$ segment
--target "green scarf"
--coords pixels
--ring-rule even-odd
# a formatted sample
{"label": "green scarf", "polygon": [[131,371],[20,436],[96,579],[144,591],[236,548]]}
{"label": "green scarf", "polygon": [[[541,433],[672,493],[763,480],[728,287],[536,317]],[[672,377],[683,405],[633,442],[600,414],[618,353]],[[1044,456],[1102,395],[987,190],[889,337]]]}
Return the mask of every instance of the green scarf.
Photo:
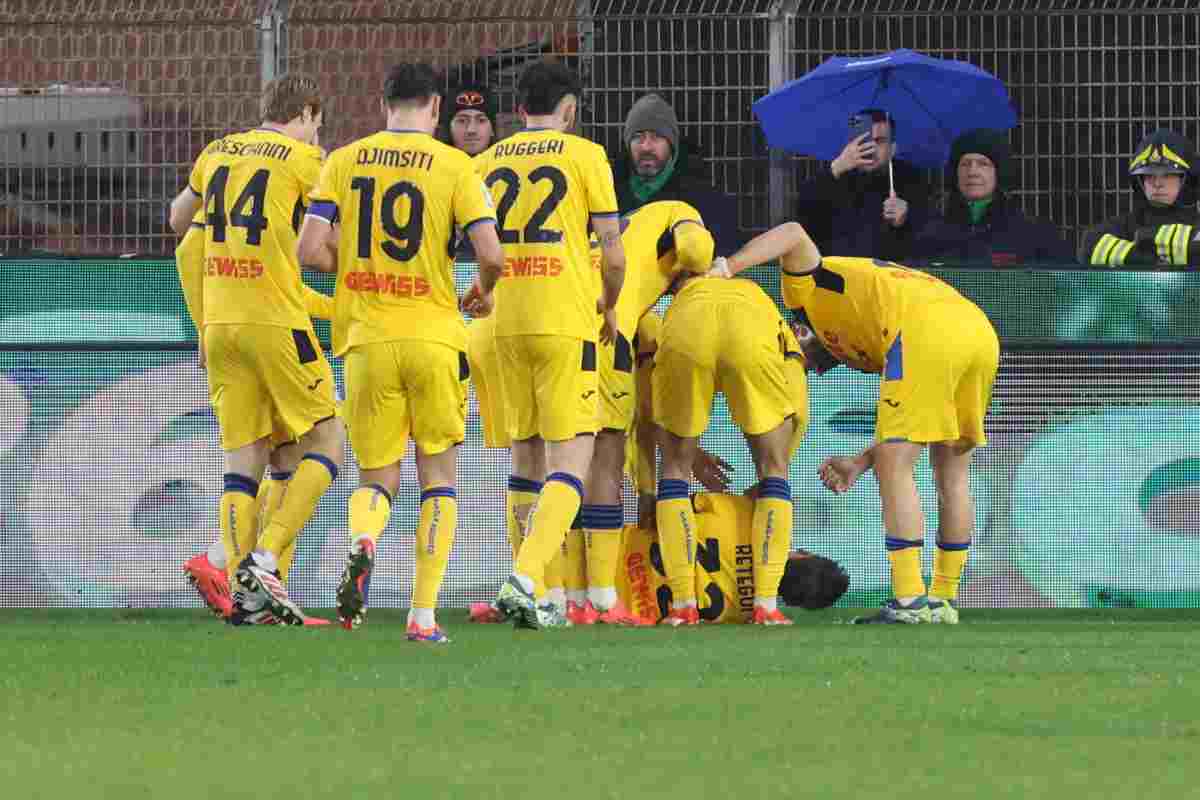
{"label": "green scarf", "polygon": [[985,215],[992,202],[993,197],[967,202],[968,209],[971,225],[978,225]]}
{"label": "green scarf", "polygon": [[633,171],[630,176],[630,185],[633,193],[640,203],[646,203],[661,189],[673,174],[677,163],[679,155],[677,151],[659,173],[652,177],[646,178]]}

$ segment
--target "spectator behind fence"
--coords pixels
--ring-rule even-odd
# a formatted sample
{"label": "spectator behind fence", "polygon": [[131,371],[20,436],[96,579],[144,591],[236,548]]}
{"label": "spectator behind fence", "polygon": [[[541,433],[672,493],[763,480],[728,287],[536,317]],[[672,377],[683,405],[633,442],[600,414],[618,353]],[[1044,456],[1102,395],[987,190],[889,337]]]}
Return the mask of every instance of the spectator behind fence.
{"label": "spectator behind fence", "polygon": [[[450,93],[445,120],[445,140],[455,148],[474,156],[490,147],[496,140],[498,105],[494,94],[484,85],[475,83],[465,83]],[[475,263],[475,254],[469,238],[457,231],[458,241],[455,260],[471,263]]]}
{"label": "spectator behind fence", "polygon": [[[915,232],[925,225],[929,217],[929,190],[919,170],[900,160],[894,160],[896,127],[883,111],[867,110],[861,113],[870,117],[871,130],[852,137],[839,156],[816,177],[800,184],[798,217],[822,252],[844,256],[875,257],[904,262],[909,257]],[[889,161],[893,171],[889,177]]]}
{"label": "spectator behind fence", "polygon": [[670,200],[686,202],[699,211],[705,226],[713,235],[718,253],[731,253],[742,244],[743,238],[738,229],[736,203],[734,199],[716,189],[707,175],[704,162],[690,144],[681,138],[679,122],[671,105],[657,94],[649,94],[639,99],[630,110],[623,130],[623,151],[613,164],[619,212],[625,214],[651,202]]}
{"label": "spectator behind fence", "polygon": [[1011,157],[1006,131],[979,129],[964,134],[953,144],[949,164],[953,171],[954,188],[947,199],[945,212],[940,219],[933,220],[919,232],[914,251],[918,259],[925,262],[945,262],[978,266],[1002,266],[1020,263],[1074,263],[1074,256],[1070,244],[1063,240],[1054,224],[1026,217],[1005,192],[1012,180]]}
{"label": "spectator behind fence", "polygon": [[1119,267],[1125,265],[1200,265],[1200,243],[1193,239],[1200,230],[1200,214],[1197,210],[1197,182],[1200,178],[1200,162],[1195,149],[1183,136],[1166,129],[1157,129],[1139,144],[1129,165],[1129,176],[1135,192],[1133,210],[1088,230],[1083,239],[1079,253],[1079,262],[1096,266]]}
{"label": "spectator behind fence", "polygon": [[483,84],[467,83],[453,91],[447,104],[447,141],[454,147],[474,156],[486,149],[496,140],[498,105],[494,94]]}

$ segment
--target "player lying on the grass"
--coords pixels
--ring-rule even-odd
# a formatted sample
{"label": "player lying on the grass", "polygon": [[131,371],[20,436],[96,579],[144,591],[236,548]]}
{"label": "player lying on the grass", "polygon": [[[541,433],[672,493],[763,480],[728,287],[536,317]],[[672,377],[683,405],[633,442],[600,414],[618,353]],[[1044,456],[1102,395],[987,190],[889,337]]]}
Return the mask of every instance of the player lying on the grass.
{"label": "player lying on the grass", "polygon": [[[749,498],[717,493],[703,493],[690,498],[696,522],[696,545],[691,580],[692,590],[698,600],[698,618],[707,623],[751,623],[754,619],[756,598],[753,533],[754,501]],[[619,600],[637,618],[653,622],[672,614],[673,592],[665,570],[661,547],[654,529],[629,524],[621,531],[616,587]],[[787,605],[813,610],[830,606],[846,592],[850,578],[833,560],[801,550],[788,553],[777,591]],[[486,604],[472,605],[471,620],[477,622],[499,622],[502,617]]]}
{"label": "player lying on the grass", "polygon": [[[415,577],[406,634],[409,641],[447,642],[434,612],[457,529],[456,450],[465,437],[467,339],[454,282],[452,243],[456,226],[469,235],[480,265],[481,309],[483,313],[504,264],[491,197],[466,154],[432,138],[440,117],[439,77],[428,64],[403,63],[389,70],[381,102],[387,128],[333,152],[322,172],[300,235],[299,250],[303,264],[338,274],[333,350],[345,358],[347,419],[351,442],[360,470],[360,482],[349,503],[350,551],[338,592],[338,616],[345,628],[358,627],[365,617],[376,542],[389,521],[392,499],[400,487],[402,462],[410,436],[415,445],[421,501],[415,540]],[[331,246],[337,221],[342,220],[337,248]]]}
{"label": "player lying on the grass", "polygon": [[[181,276],[188,305],[201,336],[212,403],[219,424],[226,465],[219,516],[228,564],[235,565],[232,622],[277,620],[289,624],[304,624],[306,617],[290,599],[279,577],[278,565],[313,512],[320,497],[336,477],[344,445],[344,432],[336,411],[332,372],[312,331],[296,255],[296,225],[308,189],[316,178],[322,154],[315,142],[321,122],[321,102],[314,80],[292,75],[271,82],[263,91],[263,124],[258,128],[224,137],[198,156],[187,185],[170,205],[170,225],[177,233],[185,234],[200,211],[204,236],[202,269]],[[270,460],[270,441],[278,428],[284,440],[298,440],[302,453],[277,509],[260,532],[258,519],[260,480]]]}
{"label": "player lying on the grass", "polygon": [[[858,370],[881,375],[874,445],[856,456],[828,458],[819,469],[823,482],[834,492],[846,492],[866,470],[874,469],[880,492],[894,597],[876,615],[859,621],[885,623],[958,622],[957,591],[967,556],[975,516],[968,474],[974,448],[985,444],[984,421],[998,367],[999,343],[990,321],[977,306],[934,276],[892,263],[862,258],[822,257],[801,224],[785,223],[757,237],[732,256],[714,263],[714,272],[731,276],[747,268],[779,259],[785,303],[792,309],[803,309],[821,343],[839,360]],[[938,550],[928,597],[921,569],[924,521],[914,477],[915,463],[928,445],[938,495]]]}

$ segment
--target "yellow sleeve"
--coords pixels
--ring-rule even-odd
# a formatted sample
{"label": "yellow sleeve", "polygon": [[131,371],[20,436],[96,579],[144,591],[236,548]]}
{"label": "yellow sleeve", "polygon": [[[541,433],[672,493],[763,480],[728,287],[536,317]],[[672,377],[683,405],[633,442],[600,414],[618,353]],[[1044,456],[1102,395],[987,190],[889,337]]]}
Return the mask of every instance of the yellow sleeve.
{"label": "yellow sleeve", "polygon": [[326,320],[332,319],[334,312],[334,298],[310,287],[306,284],[302,284],[302,294],[306,311],[310,317]]}
{"label": "yellow sleeve", "polygon": [[301,197],[305,198],[309,196],[322,174],[324,160],[320,148],[310,145],[296,165],[297,177],[301,185]]}
{"label": "yellow sleeve", "polygon": [[205,243],[204,228],[193,223],[175,248],[175,259],[185,304],[198,333],[202,331],[203,323],[204,241]]}
{"label": "yellow sleeve", "polygon": [[598,145],[594,145],[594,156],[589,160],[584,176],[589,215],[617,214],[618,207],[612,170],[605,151]]}
{"label": "yellow sleeve", "polygon": [[800,276],[781,271],[782,298],[786,307],[792,310],[802,308],[810,298],[815,287],[815,282],[811,274]]}
{"label": "yellow sleeve", "polygon": [[495,221],[496,217],[491,197],[479,175],[468,167],[463,169],[458,177],[453,200],[455,221],[465,233],[472,224],[484,220]]}

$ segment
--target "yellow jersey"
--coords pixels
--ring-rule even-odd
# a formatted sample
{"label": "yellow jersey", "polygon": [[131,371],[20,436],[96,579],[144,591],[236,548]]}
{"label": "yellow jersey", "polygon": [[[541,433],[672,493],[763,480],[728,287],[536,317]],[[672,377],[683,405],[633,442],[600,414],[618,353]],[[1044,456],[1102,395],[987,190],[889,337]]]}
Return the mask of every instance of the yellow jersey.
{"label": "yellow jersey", "polygon": [[817,336],[831,354],[850,367],[869,373],[883,373],[888,352],[909,315],[942,303],[971,303],[952,287],[932,275],[894,263],[856,257],[826,257],[813,273],[797,275],[782,271],[783,299],[788,308],[805,310]]}
{"label": "yellow jersey", "polygon": [[[696,595],[701,619],[711,623],[746,623],[752,619],[754,602],[753,549],[751,541],[754,501],[740,496],[706,493],[693,496],[692,501],[698,529],[695,564]],[[656,534],[630,525],[623,529],[617,583],[618,598],[634,613],[652,619],[660,619],[668,613],[672,599]]]}
{"label": "yellow jersey", "polygon": [[599,332],[595,307],[600,291],[600,281],[589,254],[589,224],[591,217],[617,216],[617,205],[611,168],[603,147],[574,135],[545,129],[521,131],[475,156],[475,165],[495,201],[500,240],[505,252],[505,267],[496,291],[496,335],[555,334],[595,342]]}
{"label": "yellow jersey", "polygon": [[456,225],[465,231],[476,223],[495,223],[491,199],[473,169],[470,156],[419,131],[384,130],[337,149],[328,160],[312,193],[310,214],[340,225],[333,351],[340,355],[353,346],[402,339],[415,339],[442,343],[465,352],[466,328],[458,304],[454,280],[454,254],[457,242]]}
{"label": "yellow jersey", "polygon": [[297,257],[297,234],[305,209],[304,200],[319,175],[322,155],[320,149],[273,130],[260,128],[229,135],[211,144],[195,162],[188,181],[191,191],[202,198],[204,231],[203,314],[205,324],[256,324],[302,329],[310,324],[302,299],[300,268]]}
{"label": "yellow jersey", "polygon": [[[705,228],[699,212],[689,204],[679,201],[659,201],[645,205],[621,218],[622,239],[626,260],[625,280],[617,306],[618,330],[630,341],[636,338],[640,321],[664,294],[680,270],[703,275],[711,267],[715,244],[710,232]],[[598,240],[593,235],[591,239],[593,266],[596,271],[600,269],[601,252]]]}

